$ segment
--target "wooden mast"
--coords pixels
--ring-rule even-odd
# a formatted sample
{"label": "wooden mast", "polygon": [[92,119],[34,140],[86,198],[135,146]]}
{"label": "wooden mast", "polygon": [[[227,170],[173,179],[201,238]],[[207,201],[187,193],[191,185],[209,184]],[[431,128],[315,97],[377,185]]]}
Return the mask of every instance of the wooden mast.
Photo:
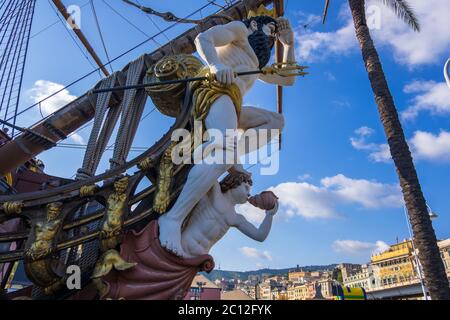
{"label": "wooden mast", "polygon": [[[283,113],[283,87],[279,85],[277,87],[277,97],[278,113],[281,114]],[[278,0],[274,2],[276,13],[278,17],[284,16],[284,0]],[[283,60],[283,47],[280,41],[278,40],[276,44],[276,58],[278,63],[282,62]],[[281,133],[280,135],[280,149],[281,147]]]}
{"label": "wooden mast", "polygon": [[323,17],[322,23],[325,24],[326,18],[327,18],[328,10],[330,2],[329,0],[326,0],[324,12]]}
{"label": "wooden mast", "polygon": [[61,0],[52,0],[52,1],[58,10],[65,19],[67,21],[72,25],[72,29],[78,38],[97,64],[107,78],[110,74],[93,48],[75,21],[68,12],[65,6]]}

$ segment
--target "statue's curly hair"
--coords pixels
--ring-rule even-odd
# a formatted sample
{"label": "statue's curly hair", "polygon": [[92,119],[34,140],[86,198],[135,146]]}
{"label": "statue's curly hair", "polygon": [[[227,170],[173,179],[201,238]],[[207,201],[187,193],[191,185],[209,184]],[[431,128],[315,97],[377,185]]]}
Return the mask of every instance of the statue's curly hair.
{"label": "statue's curly hair", "polygon": [[253,183],[253,182],[250,175],[243,173],[237,172],[239,173],[235,173],[229,174],[220,182],[220,185],[222,193],[225,193],[230,190],[234,189],[238,187],[243,183],[246,182],[250,184],[252,187]]}

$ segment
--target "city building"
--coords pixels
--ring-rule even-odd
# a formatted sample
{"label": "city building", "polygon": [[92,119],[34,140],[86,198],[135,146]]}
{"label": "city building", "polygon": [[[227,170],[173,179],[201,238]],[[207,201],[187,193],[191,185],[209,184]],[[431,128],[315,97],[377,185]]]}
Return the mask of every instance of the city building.
{"label": "city building", "polygon": [[379,282],[376,276],[375,277],[374,269],[377,269],[377,266],[373,266],[370,264],[364,264],[359,266],[359,268],[353,268],[352,271],[354,272],[346,272],[344,277],[343,275],[343,285],[352,288],[360,288],[371,289],[379,286]]}
{"label": "city building", "polygon": [[374,267],[375,275],[379,280],[380,287],[399,283],[405,283],[413,281],[417,279],[417,269],[413,246],[411,240],[405,240],[403,242],[391,245],[389,249],[381,253],[371,256],[371,265]]}
{"label": "city building", "polygon": [[310,296],[310,289],[309,289],[307,284],[302,284],[296,283],[292,285],[287,289],[288,300],[307,300]]}
{"label": "city building", "polygon": [[272,300],[288,300],[288,294],[286,289],[282,288],[273,288],[273,290],[271,292],[272,296]]}
{"label": "city building", "polygon": [[257,283],[261,281],[261,276],[259,275],[249,275],[248,277],[248,281],[252,283]]}
{"label": "city building", "polygon": [[302,279],[306,276],[307,272],[301,271],[293,271],[288,273],[288,280],[294,282],[300,282],[304,280]]}
{"label": "city building", "polygon": [[[288,272],[287,276],[276,276],[267,274],[261,275],[251,275],[246,280],[234,279],[223,279],[212,282],[202,275],[198,275],[193,281],[191,290],[185,299],[218,300],[300,300],[323,299],[330,300],[335,299],[336,288],[341,288],[345,292],[352,292],[363,289],[364,300],[366,292],[369,299],[420,299],[424,297],[420,280],[417,272],[416,257],[411,240],[405,240],[391,246],[383,252],[372,255],[370,262],[364,265],[344,263],[337,266],[342,276],[342,284],[332,279],[330,271],[304,271],[298,267]],[[438,241],[441,256],[445,266],[448,278],[450,279],[450,239]]]}
{"label": "city building", "polygon": [[[415,252],[411,240],[406,240],[391,246],[386,252],[372,256],[371,264],[374,269],[375,278],[379,281],[379,285],[367,291],[372,297],[380,299],[425,299],[424,290],[427,291],[419,274],[420,266],[417,265],[418,261],[417,256],[418,251]],[[450,274],[448,263],[450,239],[439,241],[438,244],[443,262],[446,267],[447,276]]]}
{"label": "city building", "polygon": [[326,278],[321,280],[316,283],[317,284],[320,286],[322,296],[326,299],[332,299],[333,295],[333,286],[335,282],[330,278]]}
{"label": "city building", "polygon": [[357,264],[343,263],[337,266],[338,269],[340,269],[342,277],[343,282],[344,282],[350,277],[360,272],[361,270],[361,265]]}
{"label": "city building", "polygon": [[272,300],[271,289],[272,289],[270,283],[266,282],[262,282],[264,283],[260,283],[257,288],[257,293],[258,299],[263,300]]}
{"label": "city building", "polygon": [[232,290],[234,291],[222,292],[221,296],[221,300],[235,300],[239,301],[244,300],[255,300],[245,292],[241,290]]}
{"label": "city building", "polygon": [[290,271],[288,274],[288,281],[295,282],[303,283],[308,282],[317,281],[324,277],[328,277],[328,272],[315,271],[311,272],[305,271]]}
{"label": "city building", "polygon": [[438,246],[440,250],[442,260],[443,260],[446,271],[447,276],[450,280],[450,239],[445,239],[447,240],[439,241],[438,242]]}
{"label": "city building", "polygon": [[221,300],[221,293],[222,289],[214,283],[201,274],[197,274],[192,282],[190,290],[185,297],[184,300]]}

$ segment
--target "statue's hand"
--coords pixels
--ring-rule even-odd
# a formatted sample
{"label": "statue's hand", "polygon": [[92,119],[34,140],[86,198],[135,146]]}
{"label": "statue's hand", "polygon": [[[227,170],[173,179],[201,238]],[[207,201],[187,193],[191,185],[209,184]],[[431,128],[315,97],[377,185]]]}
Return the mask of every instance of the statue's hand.
{"label": "statue's hand", "polygon": [[279,17],[277,20],[278,26],[278,38],[281,43],[286,46],[290,46],[294,45],[294,33],[290,23],[287,19],[283,17]]}
{"label": "statue's hand", "polygon": [[222,84],[226,85],[230,85],[234,83],[235,81],[235,74],[232,68],[228,66],[224,65],[212,65],[214,66],[210,66],[211,73],[215,76],[216,80]]}

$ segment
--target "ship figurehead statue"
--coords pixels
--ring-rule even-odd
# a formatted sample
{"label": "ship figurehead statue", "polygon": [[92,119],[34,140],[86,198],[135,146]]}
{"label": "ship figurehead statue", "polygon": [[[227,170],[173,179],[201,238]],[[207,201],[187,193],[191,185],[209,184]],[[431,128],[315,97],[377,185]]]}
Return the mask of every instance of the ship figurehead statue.
{"label": "ship figurehead statue", "polygon": [[[186,143],[178,141],[173,143],[160,160],[158,182],[153,209],[161,215],[139,232],[127,232],[122,241],[118,266],[127,264],[128,268],[116,268],[112,265],[106,269],[112,271],[103,276],[101,298],[106,299],[183,299],[194,277],[198,271],[211,271],[214,267],[214,260],[209,254],[211,248],[233,227],[256,241],[264,241],[270,232],[273,217],[278,209],[278,197],[271,192],[265,192],[250,198],[252,178],[239,161],[242,156],[255,151],[278,138],[284,126],[284,115],[258,107],[243,105],[244,97],[252,88],[257,80],[280,86],[292,86],[299,74],[295,61],[295,39],[293,30],[288,20],[275,15],[275,11],[261,6],[255,11],[250,11],[247,19],[214,26],[198,35],[194,42],[201,60],[191,55],[178,55],[164,58],[148,71],[146,82],[160,81],[162,85],[147,88],[147,92],[159,110],[166,115],[175,116],[189,103],[192,108],[192,119],[194,124],[188,137],[193,139]],[[170,203],[170,187],[174,166],[174,155],[180,155],[194,161],[183,188],[174,203]],[[235,207],[248,201],[266,212],[260,227],[256,227],[243,216],[237,213]],[[283,51],[283,61],[268,67],[276,40],[281,43]],[[203,76],[206,80],[191,82],[187,86],[182,84],[163,84],[169,80]],[[248,139],[258,139],[256,144],[244,143]],[[189,156],[185,150],[186,146],[191,147]],[[244,132],[245,139],[240,138],[239,132]]]}

